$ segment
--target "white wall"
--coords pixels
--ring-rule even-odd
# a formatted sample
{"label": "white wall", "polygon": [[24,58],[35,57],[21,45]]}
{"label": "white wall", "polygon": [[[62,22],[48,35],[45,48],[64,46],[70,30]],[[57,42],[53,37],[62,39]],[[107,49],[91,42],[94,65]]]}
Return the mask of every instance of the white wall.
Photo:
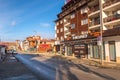
{"label": "white wall", "polygon": [[104,38],[105,44],[105,53],[107,57],[108,55],[108,60],[105,61],[110,61],[109,56],[109,46],[108,41],[115,41],[116,53],[116,57],[120,57],[120,36],[115,36],[113,37],[108,37]]}

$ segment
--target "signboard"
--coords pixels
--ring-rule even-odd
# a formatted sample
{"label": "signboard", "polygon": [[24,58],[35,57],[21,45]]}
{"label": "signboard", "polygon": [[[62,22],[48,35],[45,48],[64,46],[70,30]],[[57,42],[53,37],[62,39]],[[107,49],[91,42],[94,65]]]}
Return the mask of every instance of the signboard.
{"label": "signboard", "polygon": [[77,55],[82,55],[87,54],[87,45],[83,44],[78,44],[74,45],[74,53]]}

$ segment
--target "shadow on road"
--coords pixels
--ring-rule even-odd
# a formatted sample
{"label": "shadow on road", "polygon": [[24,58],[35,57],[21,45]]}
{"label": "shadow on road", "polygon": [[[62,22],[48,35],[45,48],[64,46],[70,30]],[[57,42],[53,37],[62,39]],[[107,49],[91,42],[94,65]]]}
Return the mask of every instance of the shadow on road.
{"label": "shadow on road", "polygon": [[[22,54],[21,56],[28,60],[29,61],[33,63],[30,63],[34,65],[34,66],[36,65],[38,70],[41,71],[36,73],[39,74],[37,73],[41,74],[37,76],[43,77],[42,80],[44,79],[45,80],[78,80],[80,79],[78,78],[83,76],[78,76],[79,74],[77,75],[72,72],[71,67],[75,67],[84,72],[87,73],[93,74],[103,79],[108,80],[117,80],[112,77],[102,73],[97,72],[99,71],[92,70],[88,67],[85,66],[81,64],[75,64],[75,63],[64,59],[64,58],[57,56],[53,56],[47,59],[46,59],[42,62],[35,59],[32,59],[37,57],[41,58],[45,58],[45,56],[43,57],[42,55],[32,54]],[[43,76],[40,76],[41,75]]]}

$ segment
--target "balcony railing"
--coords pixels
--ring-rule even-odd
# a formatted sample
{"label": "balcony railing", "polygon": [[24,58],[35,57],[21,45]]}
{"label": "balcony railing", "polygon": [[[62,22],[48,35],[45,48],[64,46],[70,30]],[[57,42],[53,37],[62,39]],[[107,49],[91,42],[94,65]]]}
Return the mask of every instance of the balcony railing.
{"label": "balcony railing", "polygon": [[104,4],[103,3],[103,7],[106,7],[118,2],[120,2],[120,0],[106,0]]}
{"label": "balcony railing", "polygon": [[115,28],[106,30],[104,30],[103,35],[105,37],[109,36],[113,36],[120,35],[120,27]]}
{"label": "balcony railing", "polygon": [[69,33],[70,31],[71,30],[66,30],[65,33]]}
{"label": "balcony railing", "polygon": [[120,19],[120,14],[115,14],[117,15],[112,15],[105,18],[104,17],[104,22],[108,22],[113,21],[119,19]]}
{"label": "balcony railing", "polygon": [[89,27],[96,26],[94,25],[99,25],[100,23],[100,21],[93,21],[95,22],[90,22]]}
{"label": "balcony railing", "polygon": [[100,6],[94,6],[96,7],[91,7],[89,8],[89,12],[88,13],[90,14],[96,11],[100,10],[99,7]]}

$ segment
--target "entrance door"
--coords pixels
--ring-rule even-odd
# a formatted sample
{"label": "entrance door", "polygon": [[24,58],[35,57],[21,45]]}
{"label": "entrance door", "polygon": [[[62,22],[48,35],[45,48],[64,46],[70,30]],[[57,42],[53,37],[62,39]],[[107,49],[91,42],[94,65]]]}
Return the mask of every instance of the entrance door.
{"label": "entrance door", "polygon": [[115,46],[115,42],[114,41],[110,41],[109,44],[109,48],[110,60],[112,61],[116,61],[116,53]]}
{"label": "entrance door", "polygon": [[69,46],[68,49],[68,53],[66,53],[70,56],[72,56],[72,46]]}

